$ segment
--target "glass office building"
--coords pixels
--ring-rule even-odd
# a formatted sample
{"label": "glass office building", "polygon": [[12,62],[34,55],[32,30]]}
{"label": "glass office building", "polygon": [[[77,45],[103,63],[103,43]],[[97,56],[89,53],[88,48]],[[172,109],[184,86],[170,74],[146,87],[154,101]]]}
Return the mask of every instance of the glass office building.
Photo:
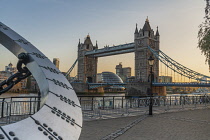
{"label": "glass office building", "polygon": [[104,72],[97,74],[97,82],[100,83],[123,83],[122,79],[117,75],[111,72]]}
{"label": "glass office building", "polygon": [[[98,74],[97,75],[97,82],[100,83],[115,83],[115,84],[119,83],[123,83],[123,81],[118,75],[111,72],[103,72]],[[126,88],[118,85],[113,85],[111,86],[105,86],[104,89],[106,91],[111,91],[109,92],[118,91],[122,91]]]}

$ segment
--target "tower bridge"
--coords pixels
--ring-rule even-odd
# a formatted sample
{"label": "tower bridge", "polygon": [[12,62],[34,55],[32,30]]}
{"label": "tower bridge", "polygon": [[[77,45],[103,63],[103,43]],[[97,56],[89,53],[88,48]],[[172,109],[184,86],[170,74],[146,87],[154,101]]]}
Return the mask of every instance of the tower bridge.
{"label": "tower bridge", "polygon": [[[150,26],[149,20],[147,18],[142,29],[138,30],[137,24],[135,29],[134,38],[134,42],[121,45],[119,45],[111,47],[106,47],[102,49],[98,49],[98,45],[93,45],[89,35],[88,35],[85,40],[83,44],[79,42],[78,47],[78,80],[84,83],[88,82],[89,83],[95,83],[96,81],[97,67],[98,58],[108,56],[121,54],[134,52],[135,54],[135,79],[141,79],[141,81],[148,81],[149,72],[150,68],[148,62],[147,64],[147,60],[152,53],[151,52],[147,47],[148,45],[152,48],[157,51],[159,50],[159,37],[160,37],[158,29],[156,30],[156,34],[154,31]],[[156,81],[159,75],[159,62],[157,58],[155,58],[154,71],[154,76]]]}
{"label": "tower bridge", "polygon": [[[179,86],[206,87],[210,87],[210,77],[194,71],[182,65],[171,58],[160,50],[160,36],[158,26],[155,32],[151,27],[148,18],[147,18],[144,25],[142,29],[138,29],[137,24],[135,29],[134,36],[134,42],[119,45],[110,47],[106,46],[104,48],[98,49],[98,44],[93,45],[89,35],[85,39],[83,44],[79,40],[78,47],[78,57],[74,64],[69,71],[71,71],[75,65],[78,60],[78,71],[77,73],[78,81],[80,81],[80,86],[76,87],[75,89],[83,92],[88,89],[92,89],[101,87],[111,85],[109,84],[104,84],[96,83],[97,69],[98,58],[103,57],[121,54],[130,53],[134,53],[135,57],[134,61],[135,65],[135,79],[136,83],[128,83],[125,85],[126,89],[133,88],[137,89],[138,93],[147,93],[148,88],[150,88],[149,80],[150,74],[150,67],[148,63],[148,58],[153,55],[154,59],[153,72],[153,86],[155,86],[158,91],[164,92],[166,86]],[[159,61],[167,67],[167,68],[180,75],[200,82],[195,84],[189,83],[174,83],[170,82],[164,83],[159,83]],[[117,83],[114,84],[117,85]]]}

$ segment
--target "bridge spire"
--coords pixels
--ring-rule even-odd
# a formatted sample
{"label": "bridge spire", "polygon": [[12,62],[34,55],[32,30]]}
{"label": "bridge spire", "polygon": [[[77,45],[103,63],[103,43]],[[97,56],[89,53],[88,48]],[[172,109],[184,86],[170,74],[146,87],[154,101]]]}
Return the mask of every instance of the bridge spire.
{"label": "bridge spire", "polygon": [[98,49],[98,46],[97,41],[96,39],[96,44],[95,48]]}
{"label": "bridge spire", "polygon": [[135,34],[138,34],[138,30],[137,23],[136,24]]}
{"label": "bridge spire", "polygon": [[137,39],[139,34],[137,24],[136,22],[136,27],[134,35],[134,39]]}
{"label": "bridge spire", "polygon": [[90,43],[92,47],[93,46],[92,43],[92,41],[91,41],[89,33],[88,33],[87,37],[85,39],[84,44],[88,45],[89,44],[90,46]]}
{"label": "bridge spire", "polygon": [[143,27],[143,30],[146,31],[151,31],[151,27],[150,26],[148,16]]}
{"label": "bridge spire", "polygon": [[154,36],[161,36],[159,34],[158,27],[157,25],[156,35]]}
{"label": "bridge spire", "polygon": [[79,40],[78,47],[80,47],[80,38]]}
{"label": "bridge spire", "polygon": [[147,22],[149,22],[148,15],[146,21]]}

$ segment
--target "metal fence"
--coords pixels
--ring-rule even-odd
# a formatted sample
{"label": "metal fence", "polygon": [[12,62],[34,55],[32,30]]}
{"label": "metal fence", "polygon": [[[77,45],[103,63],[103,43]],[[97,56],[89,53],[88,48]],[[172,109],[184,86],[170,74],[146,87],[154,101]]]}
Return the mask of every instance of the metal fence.
{"label": "metal fence", "polygon": [[[87,120],[103,118],[112,118],[124,116],[131,116],[144,114],[148,113],[149,105],[150,101],[150,97],[146,97],[138,96],[135,97],[131,96],[78,96],[81,104],[83,115],[84,120]],[[206,108],[210,106],[210,96],[204,95],[198,95],[196,96],[158,96],[152,97],[153,105],[153,112],[155,113],[159,113],[183,110],[193,109]]]}
{"label": "metal fence", "polygon": [[[141,115],[148,114],[149,105],[150,101],[150,97],[134,96],[136,97],[130,96],[78,96],[83,113],[83,119],[85,120],[100,119],[117,118],[115,117],[130,116]],[[35,113],[40,109],[40,98],[37,96],[29,96],[27,97],[20,97],[0,98],[0,124],[2,125],[16,122],[26,118]],[[158,96],[152,97],[153,105],[153,113],[160,113],[167,112],[184,110],[193,109],[206,108],[210,107],[210,96],[204,95],[199,95],[197,96]]]}
{"label": "metal fence", "polygon": [[37,112],[40,108],[40,98],[37,96],[25,96],[23,97],[16,97],[4,98],[0,98],[0,123],[1,125],[6,124],[13,123],[24,119],[31,115],[32,115]]}

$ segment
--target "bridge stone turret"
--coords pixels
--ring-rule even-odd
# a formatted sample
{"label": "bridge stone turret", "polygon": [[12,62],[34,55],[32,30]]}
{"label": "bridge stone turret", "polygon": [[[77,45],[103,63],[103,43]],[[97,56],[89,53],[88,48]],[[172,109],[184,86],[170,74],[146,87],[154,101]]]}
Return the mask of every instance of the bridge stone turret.
{"label": "bridge stone turret", "polygon": [[89,56],[85,56],[85,52],[90,51],[97,50],[98,48],[97,42],[96,41],[96,46],[93,46],[92,42],[89,35],[88,34],[84,41],[84,43],[80,43],[80,41],[79,40],[78,49],[78,80],[84,83],[88,82],[89,83],[96,83],[97,68],[97,64],[98,58],[96,57]]}
{"label": "bridge stone turret", "polygon": [[[152,56],[152,53],[148,50],[147,46],[149,46],[155,50],[159,50],[159,33],[158,28],[155,35],[154,32],[150,25],[148,18],[147,18],[143,27],[143,28],[138,31],[137,24],[136,27],[134,35],[135,51],[135,76],[136,80],[144,82],[146,82],[148,81],[148,77],[150,73],[150,67],[148,63],[148,59],[151,54]],[[159,62],[156,58],[155,61],[153,68],[154,74],[154,80],[157,81],[158,81],[159,71]]]}

